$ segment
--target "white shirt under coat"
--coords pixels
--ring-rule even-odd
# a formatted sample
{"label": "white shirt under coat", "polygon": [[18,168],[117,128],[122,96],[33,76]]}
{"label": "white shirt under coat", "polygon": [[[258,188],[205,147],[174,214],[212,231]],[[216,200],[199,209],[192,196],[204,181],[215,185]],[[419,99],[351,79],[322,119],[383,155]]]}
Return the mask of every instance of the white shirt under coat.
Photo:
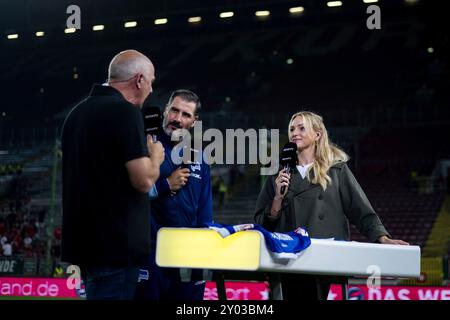
{"label": "white shirt under coat", "polygon": [[298,165],[296,166],[303,179],[305,178],[309,167],[311,167],[313,163],[308,163],[310,164],[302,165]]}

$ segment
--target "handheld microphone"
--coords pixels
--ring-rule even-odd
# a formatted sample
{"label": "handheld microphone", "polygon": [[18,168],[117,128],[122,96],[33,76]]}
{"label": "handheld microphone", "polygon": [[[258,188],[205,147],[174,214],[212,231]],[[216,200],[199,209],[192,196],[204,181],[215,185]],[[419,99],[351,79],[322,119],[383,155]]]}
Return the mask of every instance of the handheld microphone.
{"label": "handheld microphone", "polygon": [[[284,146],[281,152],[281,156],[280,163],[287,172],[289,172],[296,166],[297,162],[297,147],[296,143],[292,142],[287,142]],[[286,186],[282,186],[280,192],[281,190],[281,194],[284,194],[286,190]]]}
{"label": "handheld microphone", "polygon": [[157,135],[160,131],[162,127],[162,116],[159,107],[151,106],[153,107],[146,107],[143,109],[144,125],[145,133],[146,137],[149,133],[152,136],[153,142],[157,142]]}
{"label": "handheld microphone", "polygon": [[[182,167],[184,168],[188,168],[190,164],[191,165],[194,164],[199,163],[199,159],[200,155],[199,150],[193,148],[189,148],[191,152],[185,152],[183,155],[183,160]],[[186,147],[185,150],[189,149],[187,148],[189,147]]]}

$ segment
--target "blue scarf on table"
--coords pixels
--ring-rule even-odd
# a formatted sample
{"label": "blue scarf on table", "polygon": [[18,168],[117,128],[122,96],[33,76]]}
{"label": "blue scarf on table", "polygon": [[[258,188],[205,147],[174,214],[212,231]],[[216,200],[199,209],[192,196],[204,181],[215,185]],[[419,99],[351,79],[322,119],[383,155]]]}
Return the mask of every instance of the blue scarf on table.
{"label": "blue scarf on table", "polygon": [[205,225],[210,229],[217,231],[224,238],[236,232],[248,230],[256,230],[261,232],[264,236],[266,245],[276,259],[296,259],[299,253],[311,245],[311,241],[306,230],[300,227],[299,227],[293,231],[285,233],[273,232],[268,231],[258,224],[252,224],[230,225],[214,223],[206,223]]}

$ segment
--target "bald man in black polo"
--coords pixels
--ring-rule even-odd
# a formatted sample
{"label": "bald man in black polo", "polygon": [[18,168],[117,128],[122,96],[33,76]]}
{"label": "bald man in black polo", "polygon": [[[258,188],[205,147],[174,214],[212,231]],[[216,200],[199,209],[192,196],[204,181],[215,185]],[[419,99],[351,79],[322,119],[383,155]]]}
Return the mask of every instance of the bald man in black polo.
{"label": "bald man in black polo", "polygon": [[112,60],[109,67],[108,83],[101,85],[94,85],[89,96],[72,109],[64,122],[62,136],[63,172],[63,216],[62,239],[62,260],[79,266],[85,276],[87,299],[133,299],[138,277],[138,267],[149,254],[150,246],[150,204],[147,194],[159,176],[159,167],[164,158],[164,151],[161,144],[145,137],[143,119],[140,110],[145,100],[151,93],[155,74],[153,64],[146,56],[134,50],[119,52]]}

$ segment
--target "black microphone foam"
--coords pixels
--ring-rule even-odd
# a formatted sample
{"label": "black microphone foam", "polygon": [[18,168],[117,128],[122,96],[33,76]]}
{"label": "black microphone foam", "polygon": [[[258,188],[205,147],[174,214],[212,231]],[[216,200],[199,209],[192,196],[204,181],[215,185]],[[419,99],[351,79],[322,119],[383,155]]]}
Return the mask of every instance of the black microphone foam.
{"label": "black microphone foam", "polygon": [[[284,146],[281,152],[280,162],[281,166],[289,172],[296,166],[297,162],[297,147],[296,143],[292,142],[287,142]],[[281,190],[281,194],[284,194],[286,190],[286,186],[282,186]]]}
{"label": "black microphone foam", "polygon": [[155,107],[153,106],[151,107],[145,107],[143,110],[144,124],[145,134],[146,136],[150,134],[153,138],[155,141],[157,135],[160,131],[162,127],[162,116],[159,107]]}

